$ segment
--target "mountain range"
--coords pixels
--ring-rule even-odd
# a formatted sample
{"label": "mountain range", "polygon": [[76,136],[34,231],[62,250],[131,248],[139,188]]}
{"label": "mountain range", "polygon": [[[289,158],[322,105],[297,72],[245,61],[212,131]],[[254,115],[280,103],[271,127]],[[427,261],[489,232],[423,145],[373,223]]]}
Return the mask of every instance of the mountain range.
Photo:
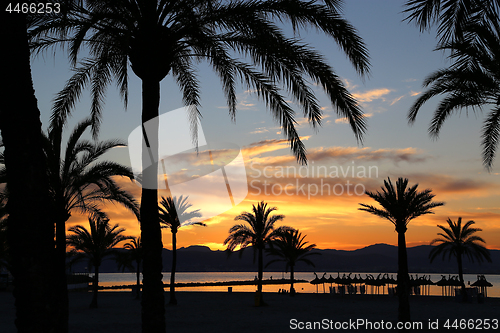
{"label": "mountain range", "polygon": [[[397,273],[397,246],[385,244],[375,244],[359,249],[350,251],[329,249],[322,250],[318,249],[312,251],[322,254],[309,257],[315,263],[315,267],[308,266],[302,262],[298,263],[295,269],[297,271],[334,272],[378,272]],[[238,251],[229,255],[224,251],[213,251],[205,246],[189,246],[189,247],[177,249],[177,272],[251,272],[257,270],[257,263],[253,261],[253,248],[247,248],[242,252]],[[413,273],[438,273],[457,274],[457,260],[452,256],[448,261],[448,255],[444,260],[438,256],[431,264],[428,258],[432,246],[426,245],[407,248],[409,271]],[[465,274],[500,274],[500,250],[490,250],[492,262],[473,263],[464,257],[463,269]],[[103,262],[99,272],[106,273],[120,272],[114,260],[107,259]],[[171,250],[163,249],[163,271],[170,272],[172,256]],[[285,263],[276,261],[264,270],[278,272],[285,270]],[[86,261],[72,265],[71,271],[76,272],[84,272],[87,265]],[[265,257],[264,265],[272,257]]]}

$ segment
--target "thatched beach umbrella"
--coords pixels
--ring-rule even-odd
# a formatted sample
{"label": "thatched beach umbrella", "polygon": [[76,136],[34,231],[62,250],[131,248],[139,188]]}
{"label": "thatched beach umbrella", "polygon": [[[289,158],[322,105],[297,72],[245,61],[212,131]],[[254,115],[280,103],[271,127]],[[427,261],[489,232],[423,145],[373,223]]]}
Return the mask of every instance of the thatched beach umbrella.
{"label": "thatched beach umbrella", "polygon": [[310,282],[311,284],[316,285],[316,291],[318,294],[318,285],[321,284],[320,280],[315,272],[314,271],[315,278],[311,281]]}
{"label": "thatched beach umbrella", "polygon": [[448,282],[445,275],[442,275],[441,279],[437,282],[436,281],[435,285],[442,287],[442,296],[447,296],[446,293],[446,286],[448,286]]}
{"label": "thatched beach umbrella", "polygon": [[335,281],[336,280],[332,277],[331,273],[329,277],[327,280],[328,283],[330,283],[330,288],[333,288],[333,284]]}
{"label": "thatched beach umbrella", "polygon": [[328,281],[325,276],[326,274],[326,272],[325,272],[320,280],[320,281],[323,285],[323,290],[325,294],[325,283],[329,282]]}
{"label": "thatched beach umbrella", "polygon": [[493,285],[489,282],[486,279],[484,275],[479,275],[477,276],[478,280],[472,284],[470,285],[473,286],[478,287],[480,288],[480,292],[483,293],[484,296],[487,297],[487,287],[493,287]]}

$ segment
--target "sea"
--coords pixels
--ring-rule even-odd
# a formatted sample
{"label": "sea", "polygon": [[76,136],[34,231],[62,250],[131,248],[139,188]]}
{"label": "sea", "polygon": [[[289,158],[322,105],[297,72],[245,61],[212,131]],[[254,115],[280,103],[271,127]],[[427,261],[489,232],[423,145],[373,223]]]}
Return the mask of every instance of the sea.
{"label": "sea", "polygon": [[[201,283],[210,282],[241,281],[255,280],[257,272],[177,272],[175,276],[177,283],[185,283],[196,282]],[[108,286],[131,285],[136,283],[136,273],[101,273],[99,276],[99,286]],[[252,285],[244,285],[240,286],[202,286],[176,287],[176,290],[185,291],[228,292],[230,287],[232,292],[252,292],[256,290],[256,287]],[[308,282],[295,284],[296,291],[302,293],[328,293],[332,285],[329,283],[314,285]],[[494,286],[487,288],[487,297],[500,297],[500,275],[485,275],[486,280]],[[277,292],[281,289],[289,290],[290,284],[272,284],[270,285],[263,285],[263,292]],[[264,279],[289,279],[289,273],[279,272],[264,272]],[[436,282],[440,280],[443,274],[447,279],[450,274],[426,273],[420,273],[416,274],[411,274],[414,278],[423,276],[430,277],[431,281]],[[295,272],[294,276],[296,280],[300,279],[310,281],[316,277],[313,272]],[[443,295],[446,291],[443,287],[432,285],[426,291],[430,295]],[[387,286],[376,289],[376,287],[366,286],[367,293],[383,293],[387,294]],[[464,274],[464,280],[467,286],[474,283],[477,279],[477,275],[473,274]],[[335,278],[339,274],[341,278],[345,273],[346,277],[349,273],[337,272],[326,273],[325,278],[331,276]],[[170,273],[166,272],[162,274],[164,283],[170,283]],[[365,279],[367,274],[373,275],[376,279],[379,273],[356,273]],[[397,273],[388,273],[389,277],[392,275],[396,278]],[[323,273],[317,275],[321,278]],[[350,277],[354,277],[353,273]]]}

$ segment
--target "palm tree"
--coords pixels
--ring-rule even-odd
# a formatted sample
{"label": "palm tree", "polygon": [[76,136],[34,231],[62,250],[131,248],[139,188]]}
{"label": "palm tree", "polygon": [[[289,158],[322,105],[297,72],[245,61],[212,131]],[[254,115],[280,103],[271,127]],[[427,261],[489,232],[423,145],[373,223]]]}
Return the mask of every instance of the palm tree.
{"label": "palm tree", "polygon": [[91,125],[91,120],[87,119],[79,123],[70,134],[64,154],[62,150],[62,138],[63,124],[53,121],[47,137],[44,135],[45,145],[44,149],[47,159],[50,185],[56,212],[56,245],[58,250],[59,264],[64,270],[66,250],[66,222],[71,216],[71,211],[78,211],[85,214],[99,214],[99,204],[106,202],[120,203],[138,216],[138,207],[136,201],[129,193],[120,189],[115,180],[116,177],[127,177],[132,180],[133,174],[130,168],[123,166],[118,163],[109,161],[98,161],[105,153],[114,148],[127,145],[118,140],[111,140],[100,142],[83,141],[82,136]]}
{"label": "palm tree", "polygon": [[[38,108],[31,75],[30,58],[27,32],[26,15],[19,13],[12,14],[2,9],[0,16],[0,34],[2,41],[2,48],[12,50],[0,54],[0,62],[8,65],[10,69],[2,74],[2,89],[0,89],[0,129],[5,149],[5,167],[11,171],[6,176],[10,194],[8,206],[9,215],[7,240],[12,260],[11,272],[15,280],[13,294],[15,298],[16,314],[16,326],[19,332],[64,332],[67,325],[60,315],[60,308],[52,296],[55,287],[54,250],[54,229],[49,185],[42,146],[40,112]],[[27,201],[30,206],[26,208]]]}
{"label": "palm tree", "polygon": [[478,242],[486,243],[481,237],[473,234],[483,229],[477,228],[470,228],[475,222],[471,220],[462,226],[462,219],[460,216],[455,224],[449,217],[447,221],[449,228],[438,224],[438,226],[443,232],[437,234],[443,238],[437,238],[431,241],[430,245],[437,245],[430,252],[429,256],[431,263],[438,255],[442,254],[444,258],[447,253],[450,259],[452,255],[456,257],[458,265],[458,271],[459,277],[462,287],[462,296],[465,301],[467,297],[463,275],[463,268],[462,263],[464,254],[473,262],[475,257],[480,262],[482,262],[484,257],[490,263],[491,259],[489,251],[482,245]]}
{"label": "palm tree", "polygon": [[[118,269],[123,269],[127,268],[131,271],[135,269],[136,273],[136,299],[140,299],[140,280],[141,266],[143,255],[141,236],[137,237],[130,237],[130,241],[124,244],[123,248],[127,250],[126,252],[118,252],[115,259],[118,265]],[[134,261],[136,265],[135,268],[132,264]]]}
{"label": "palm tree", "polygon": [[274,240],[280,233],[290,229],[290,227],[282,226],[275,229],[275,223],[284,219],[285,215],[269,215],[278,208],[274,207],[267,208],[267,204],[263,200],[256,206],[252,204],[252,213],[248,212],[243,212],[239,215],[235,217],[235,221],[244,221],[250,225],[238,224],[230,228],[229,235],[222,244],[227,245],[228,254],[233,251],[239,246],[242,252],[247,246],[251,245],[254,251],[254,261],[257,252],[258,256],[258,283],[257,296],[259,299],[258,304],[262,304],[262,290],[263,268],[263,252],[267,244]]}
{"label": "palm tree", "polygon": [[160,222],[162,224],[162,228],[169,228],[172,234],[172,266],[170,278],[170,299],[169,303],[175,305],[177,304],[175,293],[175,279],[177,256],[176,250],[177,236],[177,232],[181,226],[196,225],[206,226],[206,224],[199,222],[192,222],[191,219],[202,216],[199,209],[188,212],[187,211],[192,205],[187,202],[188,197],[179,196],[179,198],[175,197],[162,197],[159,208]]}
{"label": "palm tree", "polygon": [[418,0],[406,0],[404,13],[409,13],[405,20],[413,22],[419,27],[421,31],[428,30],[437,23],[438,27],[437,32],[440,43],[442,43],[463,38],[465,27],[471,23],[490,24],[495,24],[499,19],[499,9],[497,1],[483,0]]}
{"label": "palm tree", "polygon": [[452,62],[448,68],[438,70],[431,74],[425,79],[423,84],[427,89],[415,102],[409,110],[408,119],[410,124],[414,123],[420,108],[430,99],[435,96],[444,95],[443,99],[436,109],[429,128],[429,134],[436,139],[445,120],[454,113],[463,109],[469,109],[483,111],[486,104],[491,106],[485,119],[482,131],[482,146],[483,164],[487,169],[491,170],[500,138],[500,109],[497,104],[500,94],[497,81],[500,77],[497,67],[500,58],[500,25],[499,8],[495,1],[474,0],[468,1],[468,5],[464,6],[462,1],[457,0],[429,1],[415,0],[410,2],[414,6],[406,10],[413,13],[408,18],[414,19],[421,28],[425,29],[435,21],[439,22],[439,32],[443,35],[436,50],[449,51]]}
{"label": "palm tree", "polygon": [[[169,73],[173,76],[182,91],[184,105],[192,105],[190,117],[195,131],[199,114],[200,85],[193,65],[204,59],[221,79],[230,115],[234,119],[236,112],[236,82],[240,81],[262,98],[282,127],[293,151],[299,162],[306,163],[305,148],[295,128],[295,113],[282,90],[290,94],[313,126],[320,125],[322,110],[307,80],[310,79],[325,91],[339,115],[347,118],[357,139],[361,141],[366,128],[365,117],[358,104],[332,69],[318,52],[296,37],[287,37],[276,22],[290,22],[295,33],[306,27],[317,28],[338,43],[358,73],[364,76],[369,70],[368,52],[356,31],[341,15],[341,2],[329,0],[316,1],[249,1],[195,0],[185,1],[127,0],[119,2],[112,0],[87,0],[81,6],[75,5],[68,14],[31,30],[32,43],[35,53],[61,43],[69,43],[70,59],[77,70],[56,99],[53,116],[65,119],[78,99],[84,86],[90,82],[92,86],[92,114],[95,135],[98,129],[102,98],[107,84],[115,77],[123,100],[127,100],[127,72],[129,62],[133,71],[142,80],[142,124],[159,116],[160,83]],[[161,230],[158,221],[158,190],[143,187],[141,200],[142,236],[144,247],[143,332],[164,332],[165,328],[161,256]],[[157,128],[152,128],[144,139],[148,149],[143,149],[143,160],[157,161]],[[142,172],[146,183],[156,184],[158,165],[154,164]],[[82,47],[87,45],[88,55],[76,68]]]}
{"label": "palm tree", "polygon": [[290,294],[292,297],[295,293],[294,284],[294,268],[297,262],[303,262],[314,267],[314,263],[306,257],[313,255],[319,255],[322,253],[316,252],[309,252],[317,246],[313,244],[306,245],[309,243],[303,239],[305,239],[306,235],[302,236],[299,230],[294,230],[290,229],[278,234],[276,238],[270,243],[270,248],[266,249],[271,255],[278,256],[280,259],[273,259],[266,264],[266,267],[275,262],[285,261],[286,265],[286,272],[290,267],[290,281],[291,279]]}
{"label": "palm tree", "polygon": [[100,142],[92,142],[81,137],[91,125],[91,121],[87,119],[77,124],[70,135],[64,152],[62,146],[63,124],[54,119],[51,124],[48,134],[43,136],[45,145],[44,147],[48,168],[50,186],[53,199],[56,230],[56,246],[57,258],[56,265],[59,273],[57,277],[59,280],[58,289],[55,293],[60,299],[66,310],[68,302],[68,296],[66,276],[66,223],[74,211],[86,214],[97,214],[101,203],[108,202],[119,203],[129,209],[137,215],[138,211],[136,200],[128,193],[120,189],[115,180],[116,177],[127,177],[133,180],[133,174],[130,168],[123,166],[118,163],[107,161],[98,161],[104,154],[115,147],[122,147],[126,145],[118,140],[111,140]]}
{"label": "palm tree", "polygon": [[460,41],[443,43],[438,49],[451,51],[450,57],[453,61],[449,68],[438,70],[427,77],[424,82],[424,86],[428,88],[415,102],[410,109],[408,116],[410,124],[415,121],[417,114],[424,103],[434,96],[445,94],[444,98],[436,109],[428,131],[432,136],[437,137],[444,122],[450,115],[462,109],[483,110],[485,105],[492,105],[484,121],[482,133],[483,163],[487,169],[491,169],[500,138],[500,109],[497,104],[500,93],[497,82],[500,77],[497,67],[500,58],[500,27],[498,23],[493,30],[483,25],[473,25],[467,26],[465,32],[469,33]]}
{"label": "palm tree", "polygon": [[421,191],[417,191],[418,184],[408,188],[408,179],[398,178],[395,189],[389,177],[388,181],[384,181],[385,188],[382,186],[382,192],[372,192],[366,191],[367,195],[379,203],[381,209],[370,205],[360,204],[363,208],[359,209],[388,220],[393,223],[398,234],[398,275],[397,279],[399,302],[398,319],[402,322],[410,321],[409,290],[410,290],[409,281],[407,256],[405,235],[409,222],[415,218],[427,214],[433,214],[433,209],[444,204],[443,202],[431,202],[435,195],[431,193],[432,189],[428,189]]}
{"label": "palm tree", "polygon": [[88,258],[90,264],[94,267],[95,273],[93,287],[93,297],[89,307],[93,308],[98,308],[97,298],[99,275],[99,268],[103,260],[107,257],[116,254],[114,247],[119,243],[132,238],[121,234],[126,230],[123,228],[119,228],[118,223],[113,226],[109,225],[109,219],[102,213],[89,217],[90,232],[84,226],[78,225],[68,228],[73,234],[68,235],[67,240],[68,245],[73,247],[72,254],[75,255],[73,261]]}

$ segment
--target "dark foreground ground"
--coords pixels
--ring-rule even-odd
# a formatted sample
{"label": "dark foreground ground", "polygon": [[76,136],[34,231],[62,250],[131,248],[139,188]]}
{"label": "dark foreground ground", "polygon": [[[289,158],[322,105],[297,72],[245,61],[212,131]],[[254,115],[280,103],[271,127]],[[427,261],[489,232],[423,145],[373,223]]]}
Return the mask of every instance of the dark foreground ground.
{"label": "dark foreground ground", "polygon": [[[265,294],[264,298],[268,305],[261,307],[254,307],[254,293],[190,292],[177,292],[178,306],[166,306],[167,333],[185,333],[198,332],[209,333],[230,332],[247,333],[262,332],[319,331],[374,332],[395,331],[398,303],[397,298],[388,296],[357,295],[340,297],[327,294],[299,294],[294,297],[284,294]],[[467,331],[476,332],[495,332],[495,322],[500,327],[500,298],[487,298],[484,303],[458,303],[451,299],[437,296],[420,296],[411,298],[411,308],[412,320],[422,322],[422,327],[412,331],[417,332],[461,332],[460,324],[475,328]],[[99,294],[99,309],[88,309],[91,298],[91,293],[70,292],[70,333],[116,333],[141,332],[140,301],[134,300],[132,292],[103,292]],[[15,332],[14,319],[15,312],[13,295],[7,292],[0,292],[0,333]],[[391,322],[394,328],[389,331],[387,322]],[[446,329],[444,325],[448,319],[450,328]],[[452,327],[456,318],[456,328]],[[484,319],[489,319],[489,329],[487,323]],[[430,329],[431,322],[435,329]],[[321,329],[313,330],[314,326]]]}

